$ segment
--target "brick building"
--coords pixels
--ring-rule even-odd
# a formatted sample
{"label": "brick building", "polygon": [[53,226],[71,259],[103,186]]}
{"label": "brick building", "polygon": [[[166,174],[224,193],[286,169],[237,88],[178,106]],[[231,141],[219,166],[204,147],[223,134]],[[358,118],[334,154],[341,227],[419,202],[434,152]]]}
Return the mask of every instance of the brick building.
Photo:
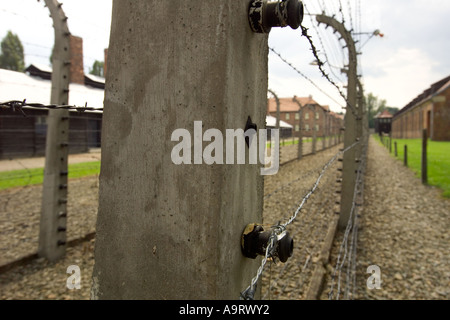
{"label": "brick building", "polygon": [[[316,102],[311,96],[307,97],[298,97],[294,96],[293,98],[279,98],[280,108],[280,120],[284,121],[292,126],[294,136],[300,136],[300,126],[301,125],[303,137],[312,137],[315,129],[317,138],[325,135],[327,136],[338,135],[343,125],[343,117],[329,110],[329,106],[323,106]],[[277,112],[277,106],[275,98],[270,98],[268,101],[268,109],[267,113],[276,118]],[[302,107],[302,122],[300,125],[300,107],[294,99],[298,101]]]}
{"label": "brick building", "polygon": [[435,141],[450,141],[450,75],[432,85],[420,95],[395,114],[392,123],[392,137],[400,139],[417,139],[421,138],[423,129],[427,129],[428,137]]}

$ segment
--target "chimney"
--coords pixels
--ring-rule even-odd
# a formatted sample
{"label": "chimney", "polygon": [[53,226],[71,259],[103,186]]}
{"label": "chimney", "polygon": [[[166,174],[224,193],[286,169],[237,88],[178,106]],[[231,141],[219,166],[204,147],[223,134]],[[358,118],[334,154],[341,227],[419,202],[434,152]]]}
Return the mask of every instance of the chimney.
{"label": "chimney", "polygon": [[107,68],[107,60],[108,52],[108,48],[104,49],[104,75],[103,73],[104,78],[106,78]]}
{"label": "chimney", "polygon": [[83,53],[83,38],[71,35],[70,36],[70,59],[71,63],[70,68],[70,83],[75,83],[84,85],[84,76]]}

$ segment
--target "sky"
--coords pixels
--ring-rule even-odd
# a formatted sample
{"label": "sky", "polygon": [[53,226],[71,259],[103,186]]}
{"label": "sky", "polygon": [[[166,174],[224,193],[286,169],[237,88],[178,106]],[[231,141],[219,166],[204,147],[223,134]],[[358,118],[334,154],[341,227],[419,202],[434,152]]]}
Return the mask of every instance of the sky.
{"label": "sky", "polygon": [[[347,50],[330,28],[325,29],[324,25],[318,26],[315,20],[315,14],[324,13],[344,23],[347,29],[352,29],[357,42],[358,58],[358,71],[366,93],[372,93],[379,98],[386,100],[388,106],[402,108],[431,85],[450,74],[450,30],[448,22],[450,15],[450,0],[304,0],[306,14],[303,23],[311,36],[315,46],[319,51],[319,58],[326,63],[324,69],[339,88],[339,90],[322,76],[317,66],[311,64],[315,59],[310,49],[310,45],[299,29],[293,31],[290,27],[282,28],[273,28],[269,35],[269,46],[302,73],[302,76],[272,52],[269,53],[269,88],[280,97],[311,96],[322,105],[329,105],[332,110],[338,112],[343,111],[344,101],[339,92],[345,93],[347,77],[339,71],[348,63]],[[49,59],[54,39],[52,24],[48,9],[44,7],[43,1],[29,0],[0,0],[0,38],[4,37],[9,29],[18,35],[24,46],[26,67],[32,63],[50,64]],[[85,72],[88,72],[95,60],[103,61],[104,49],[108,47],[111,18],[112,0],[63,0],[63,8],[68,18],[69,28],[72,34],[83,38]],[[371,36],[375,30],[379,30],[385,37]]]}

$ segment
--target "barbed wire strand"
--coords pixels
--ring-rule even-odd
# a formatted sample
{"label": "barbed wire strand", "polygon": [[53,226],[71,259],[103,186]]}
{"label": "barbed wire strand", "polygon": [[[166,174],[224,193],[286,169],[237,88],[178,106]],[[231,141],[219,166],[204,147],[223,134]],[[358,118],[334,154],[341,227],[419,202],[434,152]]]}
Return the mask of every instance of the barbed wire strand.
{"label": "barbed wire strand", "polygon": [[248,300],[252,300],[255,294],[257,281],[258,281],[262,274],[266,264],[269,258],[273,256],[273,251],[277,242],[277,237],[286,230],[286,227],[292,223],[297,217],[299,213],[312,195],[316,191],[321,180],[324,175],[327,171],[330,166],[335,162],[338,157],[354,147],[360,143],[360,141],[355,142],[355,143],[341,151],[338,152],[323,168],[318,178],[309,192],[305,195],[300,204],[291,217],[283,224],[279,224],[272,226],[272,231],[268,241],[264,256],[262,260],[261,264],[257,271],[256,276],[251,280],[251,284],[241,293],[241,299]]}
{"label": "barbed wire strand", "polygon": [[301,76],[309,82],[321,92],[331,99],[336,103],[343,108],[345,108],[343,105],[331,96],[318,85],[312,80],[302,72],[296,68],[293,64],[288,61],[279,53],[273,48],[269,46],[269,50],[271,51],[279,57],[283,62],[289,66]]}
{"label": "barbed wire strand", "polygon": [[358,191],[361,187],[361,184],[363,176],[363,171],[362,169],[364,165],[365,167],[367,148],[367,144],[365,144],[360,163],[358,167],[355,186],[354,189],[352,205],[350,210],[350,214],[348,222],[345,231],[344,235],[339,251],[337,259],[336,266],[331,277],[331,286],[329,294],[329,300],[333,299],[336,274],[338,274],[336,300],[339,299],[341,278],[342,268],[345,262],[348,252],[348,237],[350,232],[353,228],[355,222],[352,216],[356,215],[356,198]]}
{"label": "barbed wire strand", "polygon": [[98,108],[88,107],[86,103],[83,107],[72,105],[65,105],[49,104],[47,105],[39,103],[27,103],[25,99],[21,101],[17,100],[13,100],[5,102],[0,103],[0,108],[8,108],[14,111],[19,110],[25,116],[27,116],[23,109],[25,107],[41,109],[54,109],[71,110],[75,110],[79,112],[92,111],[103,111],[103,108]]}
{"label": "barbed wire strand", "polygon": [[318,54],[318,50],[315,46],[311,36],[308,33],[308,28],[301,26],[302,32],[302,36],[304,36],[310,44],[311,50],[315,59],[316,59],[318,68],[322,75],[330,84],[336,88],[340,95],[344,100],[345,101],[347,106],[354,115],[356,115],[356,109],[348,100],[346,96],[339,87],[334,80],[331,79],[329,75],[325,72],[323,68],[324,62],[322,62]]}
{"label": "barbed wire strand", "polygon": [[[312,225],[308,222],[307,224],[304,219],[302,226],[308,226],[306,233],[302,235],[300,242],[296,246],[300,248],[301,252],[306,251],[309,255],[309,259],[312,253],[314,253],[317,242],[309,253],[307,246],[302,244],[307,239],[311,239],[310,234],[314,232],[317,233],[319,223],[322,222],[321,226],[327,224],[326,219],[318,219],[317,214],[311,214],[307,216],[312,220],[313,220]],[[288,267],[291,267],[291,261],[293,260],[288,260],[283,267],[279,272],[277,277],[275,281],[269,285],[269,287],[264,295],[262,299],[265,299],[266,296],[271,293],[272,288],[276,286],[278,282]],[[330,202],[332,197],[330,196],[326,198],[326,200],[321,202],[320,208],[314,210],[314,212],[322,213],[325,206],[327,206]],[[300,227],[291,235],[293,239],[298,234],[305,230],[300,230]],[[283,293],[286,286],[286,284],[277,295],[278,297]],[[301,269],[301,273],[305,271],[308,261],[306,261],[303,268]],[[296,265],[299,267],[302,261],[300,258],[300,262]]]}

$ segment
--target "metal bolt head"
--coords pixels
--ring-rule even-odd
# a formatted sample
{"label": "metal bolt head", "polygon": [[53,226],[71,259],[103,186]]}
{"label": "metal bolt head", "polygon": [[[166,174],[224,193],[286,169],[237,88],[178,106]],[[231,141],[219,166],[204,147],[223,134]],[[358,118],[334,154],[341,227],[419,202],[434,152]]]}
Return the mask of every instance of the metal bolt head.
{"label": "metal bolt head", "polygon": [[278,241],[278,246],[277,250],[278,256],[281,262],[285,263],[288,259],[288,258],[292,256],[294,245],[293,238],[291,237],[290,236],[288,232],[286,232],[286,234],[283,238]]}

